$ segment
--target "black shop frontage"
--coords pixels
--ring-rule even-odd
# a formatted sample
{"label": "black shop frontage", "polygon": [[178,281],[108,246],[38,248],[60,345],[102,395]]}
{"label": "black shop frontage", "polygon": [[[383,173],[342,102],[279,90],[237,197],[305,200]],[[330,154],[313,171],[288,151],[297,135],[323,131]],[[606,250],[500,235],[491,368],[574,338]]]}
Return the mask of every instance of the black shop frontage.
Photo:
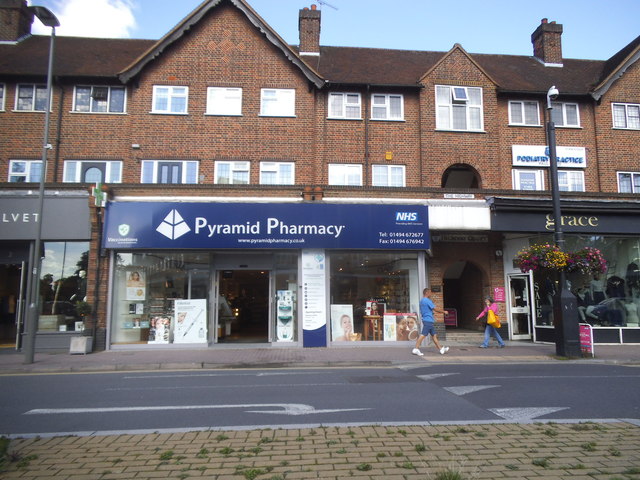
{"label": "black shop frontage", "polygon": [[[590,328],[594,344],[640,344],[640,202],[633,201],[579,200],[563,200],[561,204],[562,216],[560,220],[567,251],[575,251],[585,247],[597,248],[607,261],[607,271],[602,274],[588,274],[577,272],[567,274],[568,287],[576,298],[576,310],[570,313],[570,319]],[[539,271],[523,273],[513,263],[518,252],[533,245],[553,243],[554,220],[551,200],[495,197],[488,200],[491,208],[491,229],[503,234],[505,282],[508,287],[508,311],[524,331],[529,331],[534,342],[555,342],[552,300],[558,291],[557,279],[551,274]]]}

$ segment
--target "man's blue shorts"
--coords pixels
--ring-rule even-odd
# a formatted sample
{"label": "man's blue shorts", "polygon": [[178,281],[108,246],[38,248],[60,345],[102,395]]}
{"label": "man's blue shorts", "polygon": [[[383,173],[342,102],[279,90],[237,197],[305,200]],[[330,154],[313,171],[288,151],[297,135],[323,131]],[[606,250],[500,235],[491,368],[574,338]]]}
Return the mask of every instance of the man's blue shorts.
{"label": "man's blue shorts", "polygon": [[433,336],[437,334],[436,333],[434,323],[428,322],[423,322],[422,327],[422,332],[421,330],[422,335],[426,336],[431,335]]}

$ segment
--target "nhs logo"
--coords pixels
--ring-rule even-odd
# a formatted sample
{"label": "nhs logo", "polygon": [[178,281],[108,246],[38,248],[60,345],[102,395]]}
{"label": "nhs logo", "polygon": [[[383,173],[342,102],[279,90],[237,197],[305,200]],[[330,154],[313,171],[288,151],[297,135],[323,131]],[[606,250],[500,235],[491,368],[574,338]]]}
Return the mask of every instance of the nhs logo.
{"label": "nhs logo", "polygon": [[418,213],[416,212],[396,212],[396,221],[399,222],[414,222],[418,220]]}

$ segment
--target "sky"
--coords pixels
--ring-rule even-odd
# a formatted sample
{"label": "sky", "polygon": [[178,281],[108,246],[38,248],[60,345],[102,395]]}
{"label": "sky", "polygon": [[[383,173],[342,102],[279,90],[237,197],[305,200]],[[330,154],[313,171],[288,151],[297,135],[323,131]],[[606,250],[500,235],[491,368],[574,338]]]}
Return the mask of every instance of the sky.
{"label": "sky", "polygon": [[[531,35],[544,17],[563,25],[562,45],[564,58],[606,60],[640,35],[640,0],[502,0],[458,0],[454,2],[433,0],[247,0],[253,9],[289,44],[298,45],[298,11],[315,3],[322,12],[321,45],[435,51],[448,51],[458,42],[468,53],[483,53],[532,56]],[[56,30],[57,35],[117,38],[159,39],[199,5],[203,0],[28,0],[29,4],[48,7],[58,18],[61,25]],[[33,33],[48,35],[50,31],[35,20]]]}

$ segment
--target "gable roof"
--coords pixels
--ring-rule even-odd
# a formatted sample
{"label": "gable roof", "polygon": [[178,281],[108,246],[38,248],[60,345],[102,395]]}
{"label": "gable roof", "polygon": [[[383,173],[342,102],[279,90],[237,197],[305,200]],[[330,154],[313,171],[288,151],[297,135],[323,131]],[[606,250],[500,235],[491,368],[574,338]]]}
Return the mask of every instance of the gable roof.
{"label": "gable roof", "polygon": [[603,72],[601,80],[599,84],[595,86],[592,96],[597,100],[601,98],[615,81],[623,75],[629,66],[630,66],[640,59],[640,36],[639,36],[605,62],[603,68]]}
{"label": "gable roof", "polygon": [[[328,85],[400,87],[405,88],[422,88],[420,79],[451,52],[444,52],[324,46],[320,46],[320,56],[300,55],[297,48],[289,45],[248,5],[247,0],[206,0],[163,37],[159,40],[107,39],[56,36],[54,75],[58,77],[89,78],[104,82],[117,80],[127,83],[216,7],[225,4],[234,6],[293,64],[318,88]],[[564,95],[601,97],[629,66],[640,59],[640,36],[606,61],[563,59],[563,67],[549,67],[533,56],[523,56],[468,53],[458,46],[496,85],[498,92],[537,95],[545,95],[550,85],[556,85]],[[32,35],[14,43],[0,43],[0,77],[46,77],[49,36]]]}
{"label": "gable roof", "polygon": [[225,2],[229,2],[245,14],[251,23],[260,30],[272,44],[282,51],[286,58],[299,68],[308,80],[320,88],[324,85],[324,81],[317,72],[304,62],[294,49],[290,46],[254,11],[245,0],[206,0],[197,7],[175,27],[146,51],[123,69],[119,74],[121,80],[126,83],[139,73],[145,66],[155,58],[163,53],[165,49],[180,38],[214,8]]}

